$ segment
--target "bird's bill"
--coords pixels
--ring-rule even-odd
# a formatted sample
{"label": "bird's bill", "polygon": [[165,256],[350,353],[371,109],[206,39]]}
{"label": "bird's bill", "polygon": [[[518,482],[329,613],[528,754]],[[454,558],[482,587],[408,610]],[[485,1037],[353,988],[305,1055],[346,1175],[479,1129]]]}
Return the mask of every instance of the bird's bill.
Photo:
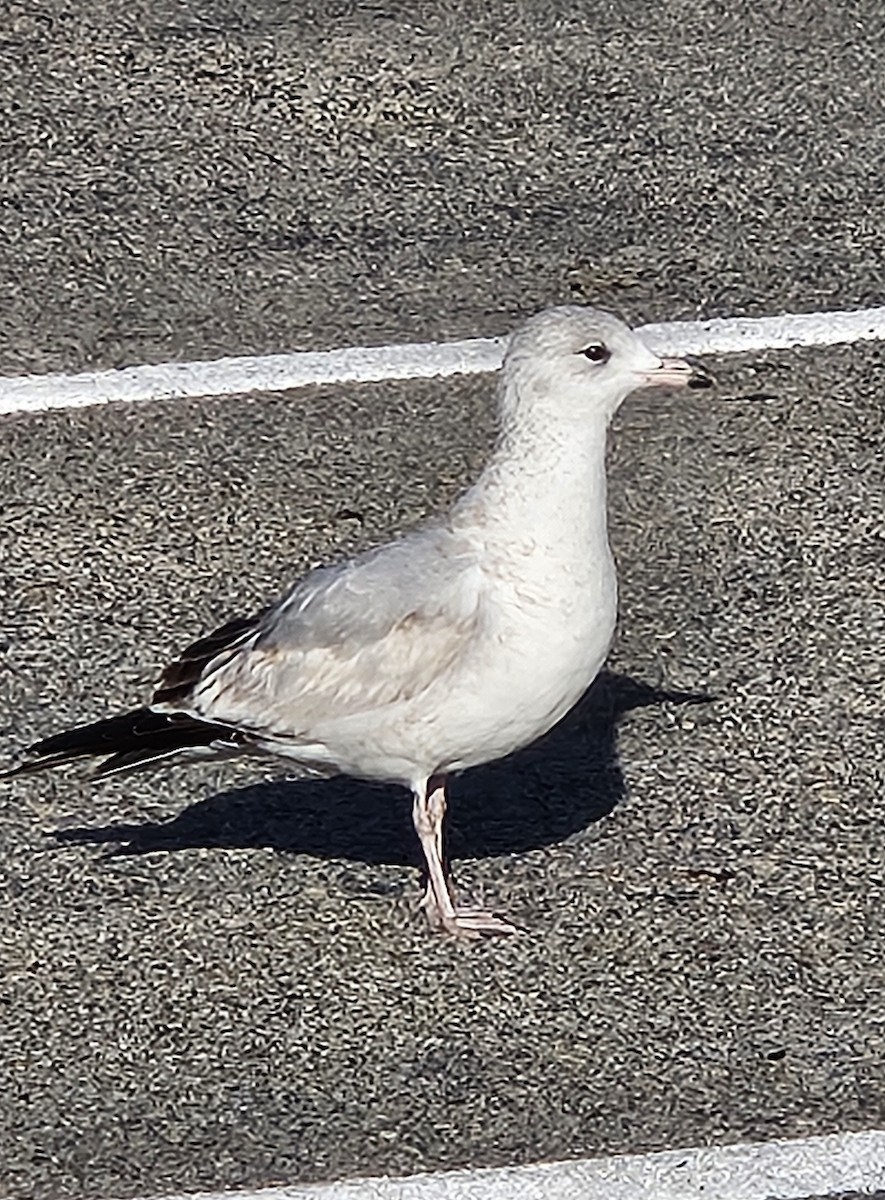
{"label": "bird's bill", "polygon": [[682,359],[674,358],[666,358],[661,360],[659,365],[641,373],[642,386],[652,387],[656,386],[675,387],[689,386],[695,388],[704,388],[712,386],[712,380],[687,361]]}

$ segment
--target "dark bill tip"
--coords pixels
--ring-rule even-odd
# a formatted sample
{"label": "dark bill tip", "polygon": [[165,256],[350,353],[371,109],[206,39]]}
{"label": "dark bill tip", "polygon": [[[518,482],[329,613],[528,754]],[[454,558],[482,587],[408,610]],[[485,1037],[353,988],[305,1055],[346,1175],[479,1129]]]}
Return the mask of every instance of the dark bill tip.
{"label": "dark bill tip", "polygon": [[692,389],[708,389],[715,385],[713,378],[699,371],[695,368],[690,379],[688,381],[687,386]]}

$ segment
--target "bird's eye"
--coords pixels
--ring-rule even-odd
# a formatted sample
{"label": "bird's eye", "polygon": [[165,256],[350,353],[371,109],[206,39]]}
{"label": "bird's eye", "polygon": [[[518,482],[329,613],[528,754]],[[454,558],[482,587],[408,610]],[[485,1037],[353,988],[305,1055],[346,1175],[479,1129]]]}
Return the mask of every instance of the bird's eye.
{"label": "bird's eye", "polygon": [[596,363],[604,363],[608,361],[610,357],[610,352],[604,344],[600,343],[593,343],[580,352],[590,361]]}

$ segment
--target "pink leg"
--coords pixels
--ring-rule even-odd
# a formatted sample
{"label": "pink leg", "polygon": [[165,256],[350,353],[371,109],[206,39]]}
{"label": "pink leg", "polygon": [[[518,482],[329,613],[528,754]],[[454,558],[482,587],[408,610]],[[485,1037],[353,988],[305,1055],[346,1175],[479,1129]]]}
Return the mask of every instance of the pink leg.
{"label": "pink leg", "polygon": [[486,910],[456,904],[452,888],[446,872],[443,854],[442,837],[443,822],[446,810],[445,777],[434,777],[414,791],[413,819],[427,864],[428,882],[422,905],[431,926],[459,936],[474,938],[487,934],[510,934],[518,931],[516,926]]}

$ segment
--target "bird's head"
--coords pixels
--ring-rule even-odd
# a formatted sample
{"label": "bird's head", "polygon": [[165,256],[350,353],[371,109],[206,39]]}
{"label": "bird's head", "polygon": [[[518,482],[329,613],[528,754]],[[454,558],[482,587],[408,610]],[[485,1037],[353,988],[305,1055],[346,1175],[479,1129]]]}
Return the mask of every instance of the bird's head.
{"label": "bird's head", "polygon": [[519,408],[534,403],[556,408],[563,415],[603,415],[609,420],[626,396],[636,390],[651,387],[708,387],[711,381],[685,360],[659,358],[630,327],[611,314],[589,307],[568,306],[548,309],[527,320],[513,332],[508,342],[503,365],[504,405]]}

